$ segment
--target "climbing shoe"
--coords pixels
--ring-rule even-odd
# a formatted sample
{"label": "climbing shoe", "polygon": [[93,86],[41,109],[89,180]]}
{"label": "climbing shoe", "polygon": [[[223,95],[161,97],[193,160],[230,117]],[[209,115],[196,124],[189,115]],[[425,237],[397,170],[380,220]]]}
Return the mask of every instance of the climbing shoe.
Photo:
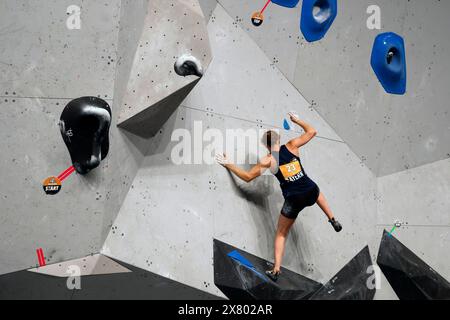
{"label": "climbing shoe", "polygon": [[341,232],[343,228],[341,224],[336,220],[334,218],[329,221],[332,225],[336,232]]}
{"label": "climbing shoe", "polygon": [[278,279],[281,274],[281,272],[276,272],[273,270],[268,270],[270,271],[266,271],[266,274],[272,281],[277,282]]}

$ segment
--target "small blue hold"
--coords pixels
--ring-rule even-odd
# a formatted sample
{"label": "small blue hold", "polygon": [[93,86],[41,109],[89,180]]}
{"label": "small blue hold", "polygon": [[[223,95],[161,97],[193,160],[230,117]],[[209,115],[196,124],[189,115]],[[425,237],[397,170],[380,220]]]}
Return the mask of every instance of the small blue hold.
{"label": "small blue hold", "polygon": [[289,131],[290,130],[291,130],[289,123],[285,118],[283,126],[285,130]]}
{"label": "small blue hold", "polygon": [[337,0],[304,0],[303,3],[300,28],[305,38],[308,42],[314,42],[322,39],[326,34],[332,25],[338,13],[338,9]]}
{"label": "small blue hold", "polygon": [[402,95],[406,93],[407,81],[406,54],[403,37],[391,32],[378,35],[375,39],[371,59],[371,65],[380,82],[387,93]]}
{"label": "small blue hold", "polygon": [[285,7],[290,8],[292,8],[296,7],[299,2],[299,0],[272,0],[272,3]]}

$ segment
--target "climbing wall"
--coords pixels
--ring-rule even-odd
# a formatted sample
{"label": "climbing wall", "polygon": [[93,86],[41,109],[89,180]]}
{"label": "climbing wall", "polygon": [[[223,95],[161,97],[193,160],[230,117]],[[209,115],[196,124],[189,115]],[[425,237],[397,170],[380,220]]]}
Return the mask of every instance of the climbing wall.
{"label": "climbing wall", "polygon": [[401,227],[392,233],[406,246],[427,263],[439,274],[446,279],[450,279],[450,267],[449,258],[447,254],[450,237],[450,217],[449,213],[450,201],[448,195],[450,191],[450,160],[444,160],[384,177],[378,179],[378,191],[379,195],[377,225],[377,235],[381,236],[383,229],[390,231],[394,221],[401,222]]}
{"label": "climbing wall", "polygon": [[[243,153],[246,169],[265,151],[254,148],[265,129],[280,129],[283,143],[302,133],[299,129],[288,130],[282,126],[287,113],[293,110],[318,130],[318,136],[301,151],[306,171],[320,186],[345,230],[336,235],[319,208],[306,208],[289,237],[284,265],[293,278],[309,278],[308,282],[327,285],[310,297],[318,299],[358,298],[396,299],[399,291],[392,279],[381,274],[381,287],[376,292],[366,290],[367,266],[378,260],[393,264],[400,251],[384,252],[395,247],[383,230],[390,231],[395,222],[399,225],[392,234],[416,255],[412,261],[424,260],[429,277],[438,279],[447,293],[450,262],[446,252],[449,242],[449,141],[448,82],[450,45],[443,32],[448,29],[449,1],[379,0],[382,23],[380,31],[366,28],[368,1],[338,1],[339,15],[322,40],[309,44],[299,30],[302,0],[294,9],[270,3],[262,27],[253,27],[249,17],[266,2],[242,0],[180,0],[171,2],[151,0],[82,1],[64,0],[28,1],[2,0],[0,6],[0,63],[0,172],[4,182],[0,187],[0,286],[8,287],[10,296],[42,296],[39,290],[45,283],[55,289],[48,296],[68,297],[63,280],[43,277],[44,270],[37,268],[36,248],[43,248],[46,262],[61,275],[74,258],[80,264],[88,256],[112,259],[132,274],[109,274],[111,290],[102,290],[105,281],[94,277],[87,280],[88,290],[72,297],[134,297],[136,287],[164,286],[164,292],[148,291],[144,297],[158,298],[183,289],[178,297],[212,298],[226,295],[215,285],[213,240],[252,256],[259,266],[273,260],[273,238],[283,200],[276,179],[268,174],[249,184],[242,183],[213,161],[215,152],[226,152],[234,160]],[[100,97],[111,105],[113,115],[110,152],[99,168],[86,176],[71,175],[57,196],[44,195],[42,181],[72,165],[58,128],[59,115],[70,100],[87,95]],[[387,95],[369,65],[374,36],[392,30],[405,38],[409,82],[405,96]],[[173,65],[186,51],[196,57],[204,69],[203,77],[177,75]],[[81,29],[67,28],[68,6],[81,7]],[[17,281],[38,291],[17,290]],[[235,139],[244,136],[247,140],[240,144]],[[212,141],[217,133],[225,139]],[[227,285],[227,276],[222,274],[223,286]],[[144,276],[150,280],[144,284],[139,280]],[[93,270],[100,263],[94,259]]]}
{"label": "climbing wall", "polygon": [[[197,0],[188,1],[176,1],[169,5],[164,1],[147,1],[144,11],[145,15],[138,40],[135,52],[123,58],[128,59],[133,57],[125,87],[125,91],[120,101],[120,112],[118,124],[121,128],[145,138],[153,136],[179,105],[198,82],[199,76],[195,75],[180,76],[174,69],[175,61],[187,55],[198,61],[198,66],[203,70],[207,69],[211,59],[208,36],[206,32],[204,15]],[[121,31],[126,38],[126,29]]]}
{"label": "climbing wall", "polygon": [[[377,237],[381,237],[383,228],[390,231],[396,221],[405,222],[397,235],[410,249],[414,250],[448,279],[449,258],[444,253],[449,241],[448,203],[445,198],[449,185],[446,175],[448,161],[444,159],[449,157],[449,128],[448,91],[445,87],[450,66],[447,57],[449,53],[449,43],[442,30],[448,30],[448,20],[443,17],[450,11],[449,2],[393,1],[377,1],[381,15],[381,29],[369,30],[366,24],[373,12],[366,13],[371,1],[338,1],[338,16],[325,38],[318,42],[308,43],[299,30],[302,1],[294,10],[271,4],[265,13],[266,19],[261,27],[255,28],[248,17],[263,6],[264,1],[257,5],[250,1],[217,0],[240,27],[249,34],[272,62],[312,105],[314,109],[329,123],[369,169],[378,177],[377,200]],[[374,39],[379,33],[391,31],[400,34],[405,39],[408,81],[406,94],[401,96],[387,94],[380,85],[370,66],[370,58]],[[377,299],[397,297],[382,274],[382,289],[377,292]]]}
{"label": "climbing wall", "polygon": [[[149,1],[91,1],[1,1],[0,38],[5,45],[0,48],[1,87],[0,114],[2,141],[1,176],[10,183],[1,186],[1,219],[0,274],[26,269],[37,266],[36,248],[43,248],[46,263],[51,264],[99,252],[148,148],[146,140],[131,133],[117,128],[122,102],[128,86],[139,42],[143,34],[152,32],[143,28],[148,11]],[[99,168],[86,176],[73,175],[65,181],[62,190],[57,196],[51,197],[45,194],[41,184],[46,177],[58,175],[71,165],[70,158],[61,136],[58,125],[60,114],[68,102],[82,96],[96,96],[103,99],[111,105],[113,118],[110,135],[110,152]],[[193,24],[199,33],[204,22],[200,7],[194,2],[183,2],[187,7],[186,12],[195,12],[198,16]],[[172,70],[178,53],[168,47],[162,53],[170,65],[164,67]],[[182,36],[192,32],[191,25],[186,24],[184,33],[176,29],[167,30],[167,37]],[[80,25],[74,24],[71,18],[77,9],[80,15]],[[152,12],[152,16],[162,20],[168,18]],[[152,97],[154,102],[166,96]],[[157,27],[162,24],[158,22],[153,25]],[[186,83],[194,81],[186,78]],[[170,89],[164,95],[170,95]]]}
{"label": "climbing wall", "polygon": [[[251,24],[250,16],[264,5],[265,1],[218,0],[241,27],[246,30],[272,61],[337,132],[368,167],[378,176],[382,176],[448,158],[450,133],[447,124],[450,120],[447,103],[450,97],[446,85],[449,80],[450,63],[447,58],[450,53],[450,44],[443,33],[450,28],[449,20],[445,18],[450,9],[450,1],[425,2],[418,0],[376,1],[338,1],[338,16],[323,40],[308,44],[299,30],[302,1],[293,10],[273,4],[265,11],[266,21],[257,29]],[[370,66],[370,56],[375,37],[382,32],[396,32],[405,38],[408,74],[407,94],[403,96],[388,95],[381,87]],[[368,30],[367,22],[373,13],[366,14],[368,7],[375,4],[381,9],[381,29]]]}
{"label": "climbing wall", "polygon": [[148,0],[125,0],[121,2],[121,11],[118,38],[117,65],[116,69],[114,94],[115,100],[115,106],[119,109],[122,104],[123,98],[126,91],[136,53],[143,30],[145,18],[147,16]]}
{"label": "climbing wall", "polygon": [[[337,235],[318,208],[306,209],[289,242],[285,264],[293,270],[324,284],[343,266],[368,244],[372,245],[372,255],[376,254],[375,230],[376,212],[375,194],[376,190],[376,177],[367,169],[342,140],[310,106],[307,102],[242,29],[238,27],[222,6],[217,6],[207,26],[214,58],[209,69],[197,86],[151,142],[149,151],[106,241],[101,253],[214,294],[221,294],[214,285],[213,272],[213,238],[229,243],[266,259],[272,260],[273,237],[282,200],[277,183],[272,176],[264,176],[249,186],[235,180],[209,157],[195,166],[194,152],[190,164],[177,165],[172,162],[174,149],[179,143],[176,130],[185,129],[194,138],[210,128],[217,129],[225,136],[227,129],[258,130],[281,127],[284,116],[293,109],[318,129],[319,137],[304,150],[304,163],[309,174],[318,181],[344,225],[348,226],[343,234]],[[284,142],[301,132],[283,131],[282,136]],[[256,154],[249,150],[250,158]],[[175,130],[175,139],[171,138]]]}
{"label": "climbing wall", "polygon": [[[29,268],[37,265],[36,248],[45,248],[45,256],[48,263],[77,258],[98,251],[122,201],[128,190],[130,180],[134,177],[142,155],[137,146],[140,141],[131,135],[121,133],[113,126],[111,133],[111,155],[102,165],[100,169],[85,177],[74,175],[64,182],[62,191],[55,197],[49,197],[43,192],[42,183],[45,178],[59,174],[72,164],[59,130],[58,123],[61,112],[67,103],[73,99],[87,95],[98,96],[113,105],[114,81],[117,45],[117,32],[120,14],[120,1],[31,1],[7,1],[0,2],[0,39],[3,44],[0,48],[0,130],[2,138],[0,144],[2,152],[0,169],[2,179],[6,182],[0,188],[1,199],[0,234],[0,274]],[[72,5],[82,6],[80,30],[73,30],[66,28],[67,8]],[[114,108],[113,117],[118,116]]]}

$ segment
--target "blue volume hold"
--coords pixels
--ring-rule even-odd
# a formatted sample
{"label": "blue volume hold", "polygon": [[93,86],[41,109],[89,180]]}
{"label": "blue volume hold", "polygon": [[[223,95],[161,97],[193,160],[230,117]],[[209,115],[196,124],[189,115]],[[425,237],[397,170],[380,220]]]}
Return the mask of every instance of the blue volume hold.
{"label": "blue volume hold", "polygon": [[378,35],[375,40],[371,60],[371,65],[380,82],[387,93],[402,95],[406,93],[407,81],[406,55],[405,50],[405,46],[403,38],[395,33],[390,32]]}
{"label": "blue volume hold", "polygon": [[236,250],[229,253],[228,256],[229,257],[242,265],[253,272],[254,273],[260,278],[264,281],[267,282],[267,278],[264,275],[257,271],[253,264],[244,257]]}
{"label": "blue volume hold", "polygon": [[236,261],[240,262],[243,265],[249,268],[250,269],[254,269],[254,267],[250,261],[249,261],[245,258],[236,250],[228,254],[228,256]]}
{"label": "blue volume hold", "polygon": [[338,11],[337,0],[303,0],[303,3],[301,19],[300,28],[305,38],[309,42],[314,42],[322,39],[326,34],[332,25],[337,15]]}
{"label": "blue volume hold", "polygon": [[272,3],[285,7],[290,8],[292,8],[296,7],[299,2],[299,0],[272,0]]}
{"label": "blue volume hold", "polygon": [[285,130],[289,131],[291,129],[288,121],[287,121],[285,118],[284,123],[283,125]]}

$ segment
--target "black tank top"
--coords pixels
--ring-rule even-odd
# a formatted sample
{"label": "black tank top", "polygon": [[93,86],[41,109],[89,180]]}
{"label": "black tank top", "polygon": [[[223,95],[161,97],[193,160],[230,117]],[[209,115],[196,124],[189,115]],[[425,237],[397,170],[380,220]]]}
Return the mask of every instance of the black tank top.
{"label": "black tank top", "polygon": [[299,157],[291,153],[285,145],[282,145],[279,152],[272,152],[272,156],[277,160],[278,170],[275,175],[279,181],[283,194],[285,198],[292,196],[301,194],[309,191],[317,185],[307,176],[307,175],[302,165],[301,160]]}

